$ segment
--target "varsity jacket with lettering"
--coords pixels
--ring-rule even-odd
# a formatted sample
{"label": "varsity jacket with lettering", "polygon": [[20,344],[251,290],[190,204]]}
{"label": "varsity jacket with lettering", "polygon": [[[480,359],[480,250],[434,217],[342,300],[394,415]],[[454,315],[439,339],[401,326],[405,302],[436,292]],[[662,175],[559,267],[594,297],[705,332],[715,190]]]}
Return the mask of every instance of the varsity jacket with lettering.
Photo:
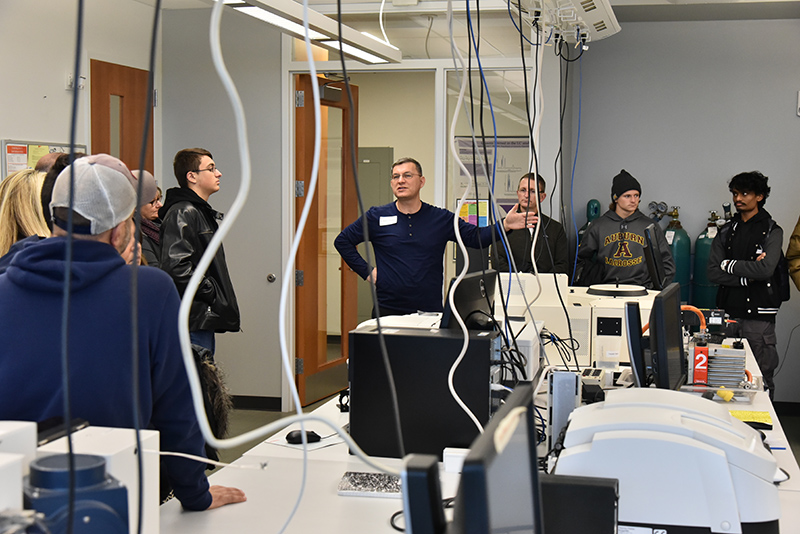
{"label": "varsity jacket with lettering", "polygon": [[[783,230],[772,219],[769,213],[762,208],[755,215],[745,222],[738,213],[722,228],[713,241],[707,266],[707,273],[710,281],[720,285],[717,296],[717,305],[734,318],[744,318],[773,321],[781,303],[780,289],[773,279],[782,252]],[[763,260],[756,261],[762,253],[767,253]]]}

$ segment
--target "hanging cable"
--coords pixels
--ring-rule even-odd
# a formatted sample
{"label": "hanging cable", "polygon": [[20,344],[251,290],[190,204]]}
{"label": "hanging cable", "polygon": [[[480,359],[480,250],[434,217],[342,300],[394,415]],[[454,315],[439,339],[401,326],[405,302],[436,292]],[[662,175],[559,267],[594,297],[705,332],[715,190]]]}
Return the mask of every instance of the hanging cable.
{"label": "hanging cable", "polygon": [[429,23],[425,39],[425,50],[427,59],[431,59],[431,58],[428,46],[429,44],[429,40],[434,20],[435,17],[432,15],[428,15]]}
{"label": "hanging cable", "polygon": [[[372,261],[370,249],[369,228],[367,213],[364,207],[358,177],[358,163],[356,155],[354,103],[346,67],[344,55],[340,53],[340,60],[342,68],[346,92],[348,99],[350,117],[349,122],[350,156],[359,211],[362,222],[367,264],[370,275],[372,272]],[[381,315],[379,303],[377,297],[376,286],[374,282],[369,282],[370,290],[373,306],[376,311],[376,324],[380,349],[384,367],[386,373],[393,414],[394,422],[398,440],[398,450],[401,457],[405,457],[405,449],[396,386],[381,323]],[[340,49],[342,45],[342,27],[341,0],[337,0],[337,15]]]}
{"label": "hanging cable", "polygon": [[576,139],[575,155],[573,161],[571,177],[570,194],[570,204],[572,215],[572,219],[576,237],[576,248],[573,266],[572,285],[575,281],[575,273],[577,268],[577,264],[580,241],[575,215],[574,196],[575,172],[577,161],[580,142],[581,124],[582,98],[582,62],[579,62],[579,80],[578,103],[578,123]]}
{"label": "hanging cable", "polygon": [[[152,112],[157,37],[161,10],[161,0],[156,0],[150,45],[146,104],[144,112],[143,130],[138,167],[139,171],[136,190],[136,207],[134,213],[134,220],[135,226],[133,238],[137,244],[141,242],[141,212],[143,188],[143,176],[147,154]],[[131,351],[133,424],[135,440],[135,450],[141,450],[140,388],[139,363],[139,331],[138,312],[139,306],[138,295],[138,271],[140,248],[134,245],[133,258],[131,269]],[[142,528],[144,497],[144,471],[142,454],[137,454],[136,458],[138,485],[137,491],[136,532],[141,534]]]}
{"label": "hanging cable", "polygon": [[508,0],[507,3],[509,17],[512,23],[521,37],[523,39],[528,42],[532,46],[536,46],[523,34],[521,27],[521,11],[520,3],[515,4],[515,6],[518,11],[520,15],[520,26],[518,26],[513,16],[511,9],[512,1]]}
{"label": "hanging cable", "polygon": [[[483,433],[483,426],[475,415],[459,396],[455,389],[453,381],[455,371],[465,355],[469,342],[469,333],[464,322],[455,306],[454,294],[459,284],[469,270],[469,259],[466,248],[460,234],[457,214],[453,219],[456,240],[461,251],[464,256],[464,264],[461,270],[448,293],[449,304],[457,323],[461,329],[464,339],[461,351],[451,367],[448,376],[448,384],[451,395],[456,402],[469,417],[481,433]],[[467,83],[467,72],[463,56],[456,46],[453,31],[453,17],[452,0],[447,1],[447,11],[451,48],[455,63],[457,57],[461,67],[462,75],[461,84],[456,106],[456,111],[462,106]],[[458,120],[458,113],[454,113],[450,128],[450,150],[455,160],[466,176],[470,177],[470,173],[459,157],[455,142],[455,133]],[[458,204],[456,212],[460,211],[471,189],[471,185],[468,178],[467,187]]]}
{"label": "hanging cable", "polygon": [[[251,183],[251,167],[249,153],[249,145],[244,118],[243,106],[232,81],[224,66],[219,39],[219,29],[221,14],[221,2],[216,2],[212,14],[210,27],[212,59],[231,103],[234,113],[242,172],[242,183],[228,214],[219,226],[186,289],[179,311],[179,334],[184,364],[188,377],[195,412],[201,432],[209,445],[216,448],[225,449],[241,446],[274,433],[291,424],[306,421],[320,421],[330,426],[347,444],[352,452],[375,469],[391,474],[398,474],[398,471],[367,456],[351,438],[338,424],[313,414],[300,414],[291,416],[231,438],[221,439],[216,437],[211,430],[205,411],[199,379],[192,355],[188,333],[188,312],[204,272],[208,269],[211,260],[240,213]],[[298,230],[284,274],[284,284],[281,295],[279,323],[280,329],[281,353],[291,392],[299,411],[299,399],[289,363],[286,339],[286,307],[288,290],[287,286],[288,274],[293,268],[301,234],[299,222]],[[304,225],[307,212],[300,219]]]}
{"label": "hanging cable", "polygon": [[[386,44],[392,46],[386,34],[384,26],[384,9],[386,0],[382,0],[379,13],[379,23],[380,27],[384,40]],[[341,44],[341,26],[339,29],[339,34],[340,46]],[[339,50],[342,50],[341,45]]]}
{"label": "hanging cable", "polygon": [[72,534],[74,525],[76,491],[75,462],[71,426],[72,416],[70,395],[69,356],[69,337],[71,278],[74,248],[73,231],[73,217],[75,181],[74,169],[79,87],[83,33],[84,1],[78,0],[78,5],[74,73],[74,81],[70,128],[69,203],[67,218],[64,283],[63,290],[61,333],[62,337],[61,357],[64,423],[66,430],[66,434],[69,476],[68,477],[67,534]]}

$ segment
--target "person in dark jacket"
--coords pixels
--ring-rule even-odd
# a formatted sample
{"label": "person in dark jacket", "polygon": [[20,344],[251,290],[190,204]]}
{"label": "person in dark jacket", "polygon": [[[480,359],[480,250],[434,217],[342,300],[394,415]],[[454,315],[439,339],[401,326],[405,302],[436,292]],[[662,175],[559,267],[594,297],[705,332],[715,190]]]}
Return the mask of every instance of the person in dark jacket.
{"label": "person in dark jacket", "polygon": [[[88,420],[91,425],[130,428],[135,427],[131,351],[131,268],[123,258],[134,248],[132,216],[136,202],[132,175],[120,160],[107,155],[95,155],[75,162],[69,337],[70,366],[69,371],[71,416]],[[63,291],[69,210],[69,169],[61,173],[52,192],[53,237],[30,242],[14,255],[6,273],[0,276],[0,404],[0,420],[41,421],[64,414],[61,364]],[[138,301],[149,305],[138,307],[138,409],[140,427],[159,430],[161,450],[202,455],[204,442],[193,411],[188,379],[181,359],[177,323],[179,299],[170,278],[156,268],[141,267],[138,272]],[[163,460],[165,472],[182,506],[188,510],[203,510],[245,500],[244,493],[234,487],[210,486],[204,473],[205,463],[169,456]]]}
{"label": "person in dark jacket", "polygon": [[[363,279],[375,284],[379,310],[373,310],[373,315],[400,315],[420,312],[439,312],[443,310],[442,294],[444,273],[442,260],[447,242],[456,240],[452,212],[421,201],[420,192],[426,181],[419,162],[411,158],[401,158],[392,165],[391,186],[397,201],[385,205],[372,207],[366,213],[369,237],[375,252],[375,266],[371,269],[356,247],[364,241],[363,219],[359,218],[348,226],[335,238],[334,245],[346,264]],[[459,234],[467,247],[489,247],[493,233],[498,240],[500,230],[525,229],[525,216],[518,213],[515,206],[505,219],[491,227],[481,228],[459,220]]]}
{"label": "person in dark jacket", "polygon": [[[201,148],[180,150],[174,157],[173,168],[179,187],[167,189],[164,204],[159,211],[162,222],[160,233],[161,245],[160,268],[171,276],[182,296],[212,238],[223,215],[214,210],[208,202],[209,197],[219,190],[221,173],[217,168],[210,152]],[[240,315],[237,301],[226,263],[223,247],[220,245],[196,293],[190,310],[189,327],[192,343],[208,350],[212,355],[215,351],[215,333],[240,331]]]}
{"label": "person in dark jacket", "polygon": [[782,254],[783,232],[763,207],[770,192],[767,177],[757,171],[739,173],[730,180],[729,187],[737,213],[722,228],[713,241],[707,265],[707,273],[710,281],[719,285],[716,302],[718,307],[725,310],[735,322],[727,324],[726,335],[747,338],[762,373],[770,398],[774,398],[775,387],[773,378],[779,359],[776,347],[775,319],[782,300],[776,270]]}
{"label": "person in dark jacket", "polygon": [[145,264],[154,267],[158,267],[160,262],[160,229],[161,221],[157,213],[162,204],[161,199],[162,193],[154,177],[150,172],[145,170],[141,172],[135,170],[131,173],[142,180],[142,202],[140,206],[141,216],[141,251]]}
{"label": "person in dark jacket", "polygon": [[[644,229],[653,222],[638,209],[642,187],[635,178],[623,169],[613,180],[611,195],[612,201],[607,212],[591,223],[581,241],[578,252],[578,261],[575,275],[576,285],[588,286],[593,284],[608,283],[630,284],[653,288],[644,255]],[[671,283],[676,271],[674,260],[662,229],[657,223],[654,228],[656,242],[665,271],[665,285]]]}
{"label": "person in dark jacket", "polygon": [[[519,213],[526,213],[534,223],[539,225],[539,233],[536,240],[535,253],[537,271],[544,273],[567,273],[569,266],[568,241],[562,225],[543,214],[538,213],[536,198],[538,180],[538,190],[539,204],[543,203],[547,195],[545,180],[540,176],[529,172],[520,179],[517,192]],[[508,245],[518,272],[534,272],[531,250],[535,234],[535,227],[529,229],[511,230],[507,232]],[[493,267],[500,272],[509,272],[509,261],[503,244],[499,241],[493,249]]]}

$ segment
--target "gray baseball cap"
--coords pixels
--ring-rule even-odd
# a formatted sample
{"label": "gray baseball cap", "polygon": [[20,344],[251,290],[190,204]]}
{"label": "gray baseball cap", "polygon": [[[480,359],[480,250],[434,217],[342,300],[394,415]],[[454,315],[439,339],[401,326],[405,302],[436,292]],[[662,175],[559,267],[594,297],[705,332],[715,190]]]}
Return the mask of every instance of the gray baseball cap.
{"label": "gray baseball cap", "polygon": [[[97,235],[111,229],[132,216],[136,203],[136,179],[121,160],[106,154],[98,154],[74,160],[74,212],[90,221],[90,226],[81,228],[74,226],[74,233]],[[50,207],[52,212],[54,208],[69,208],[70,167],[66,167],[58,176],[54,186]],[[54,215],[53,219],[55,224],[66,230],[66,221],[61,221]]]}

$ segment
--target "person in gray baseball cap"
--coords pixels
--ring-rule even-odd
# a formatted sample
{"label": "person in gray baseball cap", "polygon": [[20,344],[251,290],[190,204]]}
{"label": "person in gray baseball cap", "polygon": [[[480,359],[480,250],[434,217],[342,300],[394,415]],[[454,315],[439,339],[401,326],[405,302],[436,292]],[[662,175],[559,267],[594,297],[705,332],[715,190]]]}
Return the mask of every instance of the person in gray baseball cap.
{"label": "person in gray baseball cap", "polygon": [[[71,240],[68,355],[71,415],[97,426],[133,428],[135,407],[140,427],[159,430],[161,449],[203,456],[204,441],[194,414],[187,375],[180,354],[177,320],[180,301],[172,279],[157,268],[128,266],[121,255],[133,247],[133,212],[136,205],[135,179],[121,161],[106,154],[79,159],[57,177],[50,205],[53,216],[53,236],[31,244],[15,254],[5,274],[0,275],[0,397],[0,420],[40,421],[64,415],[61,362],[63,305],[67,250]],[[204,472],[207,463],[172,457],[164,458],[164,470],[177,498],[186,510],[203,510],[246,500],[242,490],[219,486],[210,487]],[[138,302],[159,302],[159,306],[138,307],[138,405],[134,405],[133,392],[131,274],[138,267]]]}

